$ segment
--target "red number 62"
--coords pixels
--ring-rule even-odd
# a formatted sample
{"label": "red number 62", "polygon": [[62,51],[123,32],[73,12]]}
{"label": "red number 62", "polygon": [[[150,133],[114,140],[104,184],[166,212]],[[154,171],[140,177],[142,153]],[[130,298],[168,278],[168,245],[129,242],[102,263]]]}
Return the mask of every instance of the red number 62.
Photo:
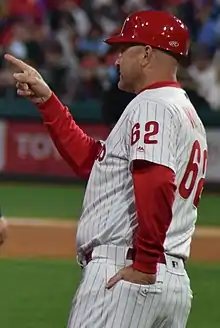
{"label": "red number 62", "polygon": [[[143,139],[145,140],[143,140],[145,144],[157,144],[159,140],[151,138],[159,133],[159,126],[158,122],[154,121],[148,121],[145,125],[145,132]],[[133,127],[131,133],[131,144],[132,146],[139,140],[141,136],[140,129],[140,123],[136,123]]]}
{"label": "red number 62", "polygon": [[[199,142],[196,140],[193,145],[189,161],[186,170],[179,187],[179,193],[182,198],[186,199],[190,196],[194,189],[196,187],[195,196],[193,201],[193,205],[197,208],[203,188],[204,184],[204,175],[206,171],[207,163],[207,151],[206,149],[202,151]],[[196,183],[197,178],[199,173],[199,168],[201,164],[202,166],[202,174],[200,180]]]}

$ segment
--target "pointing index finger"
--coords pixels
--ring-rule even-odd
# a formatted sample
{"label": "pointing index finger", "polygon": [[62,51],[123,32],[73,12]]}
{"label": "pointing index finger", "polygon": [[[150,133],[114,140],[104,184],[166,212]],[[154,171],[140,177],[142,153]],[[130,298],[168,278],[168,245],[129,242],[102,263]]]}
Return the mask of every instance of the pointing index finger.
{"label": "pointing index finger", "polygon": [[23,71],[26,71],[30,69],[29,65],[28,65],[24,62],[22,60],[18,59],[15,57],[9,54],[5,54],[4,59],[5,57],[5,61],[6,60],[12,64],[16,67]]}

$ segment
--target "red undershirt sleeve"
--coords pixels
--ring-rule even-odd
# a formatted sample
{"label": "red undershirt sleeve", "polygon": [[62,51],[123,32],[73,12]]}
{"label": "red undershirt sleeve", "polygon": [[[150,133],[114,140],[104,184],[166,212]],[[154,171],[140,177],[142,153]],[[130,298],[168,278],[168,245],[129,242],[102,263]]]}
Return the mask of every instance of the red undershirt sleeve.
{"label": "red undershirt sleeve", "polygon": [[102,147],[100,141],[97,141],[84,133],[75,122],[72,117],[67,107],[63,105],[55,95],[54,92],[51,97],[43,104],[37,106],[42,115],[43,123],[47,128],[56,147],[60,154],[63,158],[72,168],[75,173],[79,176],[84,178],[88,178],[92,168],[95,160],[98,154]]}
{"label": "red undershirt sleeve", "polygon": [[127,141],[126,142],[129,146],[129,150],[128,157],[132,173],[138,223],[134,241],[134,247],[136,251],[135,258],[133,265],[135,269],[148,273],[156,274],[157,265],[164,250],[164,243],[168,229],[172,219],[172,209],[176,190],[175,181],[175,175],[177,168],[176,156],[177,152],[177,137],[181,127],[181,123],[172,106],[156,99],[154,101],[143,97],[134,107],[129,113]]}
{"label": "red undershirt sleeve", "polygon": [[164,251],[164,243],[167,231],[170,225],[172,218],[172,208],[174,200],[176,187],[175,184],[175,173],[170,168],[142,160],[135,160],[133,163],[133,181],[138,223],[137,231],[136,231],[134,243],[135,253],[135,259],[133,265],[134,269],[143,272],[151,274],[155,274],[157,270],[157,264]]}

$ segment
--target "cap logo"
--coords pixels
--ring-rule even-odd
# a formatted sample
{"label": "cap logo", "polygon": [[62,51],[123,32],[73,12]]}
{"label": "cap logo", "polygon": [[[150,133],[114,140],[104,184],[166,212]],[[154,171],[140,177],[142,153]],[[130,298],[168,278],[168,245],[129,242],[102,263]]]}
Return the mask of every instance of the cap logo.
{"label": "cap logo", "polygon": [[171,47],[175,47],[175,48],[179,46],[179,43],[176,41],[170,41],[169,44]]}

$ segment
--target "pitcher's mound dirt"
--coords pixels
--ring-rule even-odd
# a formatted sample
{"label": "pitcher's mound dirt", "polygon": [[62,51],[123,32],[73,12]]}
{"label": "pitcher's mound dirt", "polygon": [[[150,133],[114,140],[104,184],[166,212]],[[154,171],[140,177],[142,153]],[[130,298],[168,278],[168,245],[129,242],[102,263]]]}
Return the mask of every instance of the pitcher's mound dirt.
{"label": "pitcher's mound dirt", "polygon": [[[0,257],[23,258],[75,258],[75,244],[76,222],[72,222],[36,220],[17,220],[9,220],[9,235],[7,241],[0,249]],[[191,261],[210,262],[220,262],[220,229],[216,228],[197,228],[193,239],[190,259]]]}

